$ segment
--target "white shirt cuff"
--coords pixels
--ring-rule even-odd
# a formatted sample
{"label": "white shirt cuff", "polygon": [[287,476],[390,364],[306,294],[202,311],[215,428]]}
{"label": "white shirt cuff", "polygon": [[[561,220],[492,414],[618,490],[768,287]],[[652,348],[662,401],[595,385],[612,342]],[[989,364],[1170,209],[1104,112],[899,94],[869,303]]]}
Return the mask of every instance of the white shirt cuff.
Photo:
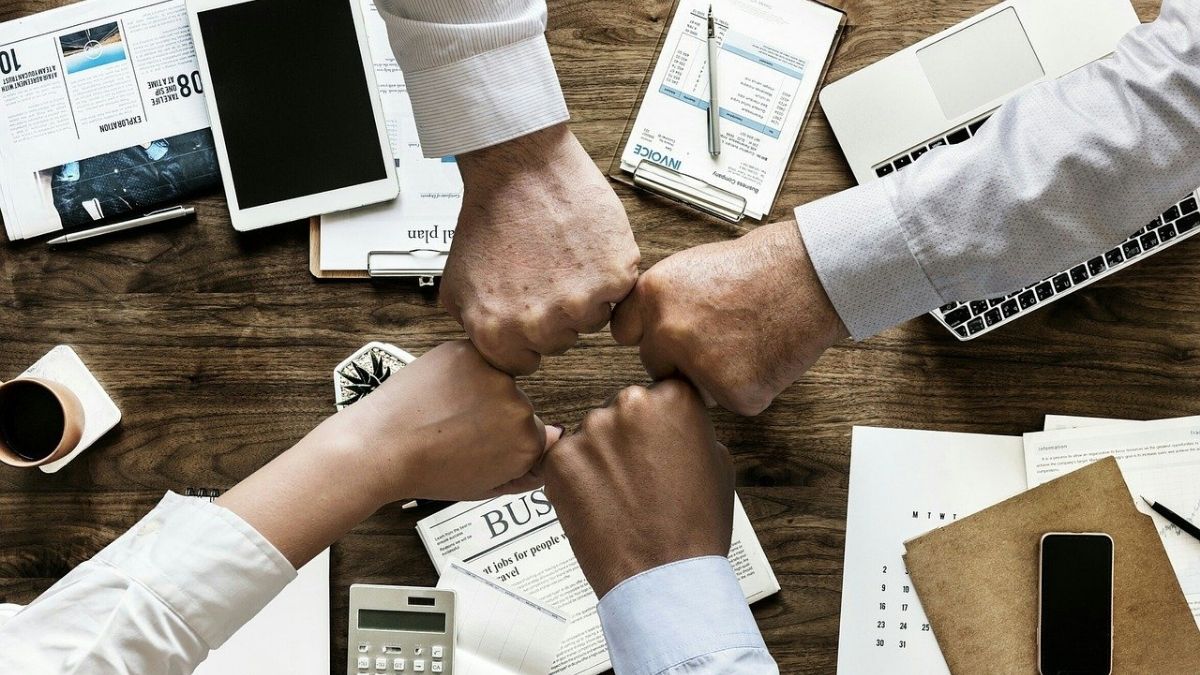
{"label": "white shirt cuff", "polygon": [[812,263],[835,309],[855,340],[863,340],[881,331],[944,305],[940,295],[909,247],[908,239],[886,192],[886,179],[864,184],[796,208],[795,217]]}
{"label": "white shirt cuff", "polygon": [[160,598],[193,629],[209,648],[216,649],[260,610],[296,577],[296,570],[270,542],[234,513],[209,501],[168,493],[159,504],[134,527],[99,553],[93,562],[110,565]]}
{"label": "white shirt cuff", "polygon": [[652,675],[707,655],[726,650],[760,650],[766,655],[765,645],[735,574],[727,558],[715,555],[680,561],[649,570],[624,581],[607,593],[600,602],[598,611],[607,641],[614,670],[622,675]]}
{"label": "white shirt cuff", "polygon": [[443,66],[404,73],[423,151],[427,158],[457,155],[498,144],[567,121],[569,116],[545,38],[540,35]]}

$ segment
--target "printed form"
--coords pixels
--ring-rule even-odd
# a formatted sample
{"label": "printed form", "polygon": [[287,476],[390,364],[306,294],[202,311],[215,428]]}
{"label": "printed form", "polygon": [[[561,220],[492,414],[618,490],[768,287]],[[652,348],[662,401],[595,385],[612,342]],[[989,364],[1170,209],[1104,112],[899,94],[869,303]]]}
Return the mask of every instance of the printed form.
{"label": "printed form", "polygon": [[903,560],[904,542],[1014,496],[1026,489],[1023,445],[1017,437],[857,427],[853,430],[837,672],[852,675],[886,673],[897,675],[949,675],[949,671],[909,577]]}
{"label": "printed form", "polygon": [[622,158],[622,170],[632,173],[641,161],[650,161],[746,198],[746,215],[761,220],[772,207],[844,15],[835,10],[807,0],[788,2],[776,0],[719,0],[712,3],[720,48],[718,58],[718,93],[722,147],[719,158],[710,157],[707,142],[707,112],[709,105],[707,30],[708,0],[680,0]]}
{"label": "printed form", "polygon": [[[1059,426],[1060,430],[1025,434],[1025,446],[1028,484],[1031,488],[1110,455],[1115,457],[1139,510],[1153,518],[1189,606],[1200,625],[1200,543],[1151,509],[1141,500],[1141,496],[1160,502],[1193,523],[1200,523],[1200,417],[1194,417],[1142,422],[1117,422],[1079,418],[1052,418],[1048,416],[1047,426]],[[1070,424],[1080,426],[1075,429],[1060,428]]]}

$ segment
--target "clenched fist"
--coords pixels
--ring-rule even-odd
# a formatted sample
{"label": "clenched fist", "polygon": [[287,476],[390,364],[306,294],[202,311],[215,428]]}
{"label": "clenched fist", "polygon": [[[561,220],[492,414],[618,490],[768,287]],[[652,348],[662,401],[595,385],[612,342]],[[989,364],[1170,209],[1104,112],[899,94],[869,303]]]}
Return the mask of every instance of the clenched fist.
{"label": "clenched fist", "polygon": [[575,344],[579,334],[600,331],[609,321],[612,303],[621,301],[635,285],[640,255],[622,205],[598,168],[563,124],[492,147],[462,155],[458,160],[464,183],[464,201],[441,287],[441,304],[461,323],[480,352],[495,366],[513,375],[530,374],[538,368],[542,356],[562,353]]}
{"label": "clenched fist", "polygon": [[694,383],[707,400],[739,414],[754,415],[765,409],[779,393],[801,376],[829,346],[848,335],[814,271],[794,221],[763,226],[734,241],[704,245],[677,253],[656,264],[642,276],[633,292],[616,309],[612,324],[613,337],[623,345],[639,345],[642,361],[648,373],[657,380],[681,373]]}
{"label": "clenched fist", "polygon": [[625,579],[669,563],[704,556],[727,556],[730,550],[735,484],[728,451],[718,442],[701,400],[691,384],[673,379],[648,387],[629,387],[617,395],[611,405],[588,413],[578,433],[561,440],[548,450],[542,468],[547,496],[551,499],[580,566],[597,596],[601,597]]}

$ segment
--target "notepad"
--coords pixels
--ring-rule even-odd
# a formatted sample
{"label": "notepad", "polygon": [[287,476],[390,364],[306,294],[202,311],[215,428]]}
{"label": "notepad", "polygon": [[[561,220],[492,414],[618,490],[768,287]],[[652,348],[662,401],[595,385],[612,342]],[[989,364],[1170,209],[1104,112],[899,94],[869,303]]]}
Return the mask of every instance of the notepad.
{"label": "notepad", "polygon": [[438,588],[452,590],[456,593],[455,606],[457,630],[455,653],[455,675],[546,675],[550,670],[567,628],[569,618],[558,610],[500,585],[471,571],[458,561],[451,559],[438,584]]}

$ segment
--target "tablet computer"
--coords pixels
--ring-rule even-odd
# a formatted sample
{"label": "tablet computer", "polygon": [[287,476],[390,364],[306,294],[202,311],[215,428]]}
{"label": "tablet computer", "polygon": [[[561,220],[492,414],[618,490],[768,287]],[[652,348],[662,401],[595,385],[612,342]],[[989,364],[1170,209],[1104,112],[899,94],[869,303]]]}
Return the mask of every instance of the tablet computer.
{"label": "tablet computer", "polygon": [[398,195],[398,185],[359,3],[353,0],[187,0],[188,12],[233,227],[241,232],[393,199]]}

